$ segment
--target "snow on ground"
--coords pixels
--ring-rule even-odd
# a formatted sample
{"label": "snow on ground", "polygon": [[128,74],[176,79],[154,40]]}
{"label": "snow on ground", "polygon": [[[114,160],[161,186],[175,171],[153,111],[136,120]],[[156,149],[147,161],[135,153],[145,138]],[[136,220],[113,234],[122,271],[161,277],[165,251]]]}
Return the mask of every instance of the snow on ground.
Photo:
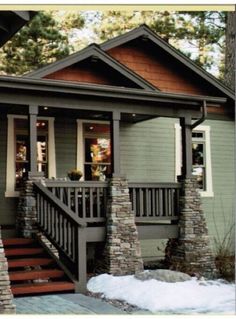
{"label": "snow on ground", "polygon": [[104,297],[110,299],[116,299],[125,301],[142,309],[146,309],[154,313],[191,314],[211,313],[212,314],[235,314],[235,285],[226,283],[219,280],[209,281],[200,281],[195,278],[184,282],[170,283],[158,281],[153,279],[145,281],[141,281],[131,276],[121,276],[117,277],[107,274],[103,274],[90,279],[87,286],[88,290],[94,293],[103,293]]}

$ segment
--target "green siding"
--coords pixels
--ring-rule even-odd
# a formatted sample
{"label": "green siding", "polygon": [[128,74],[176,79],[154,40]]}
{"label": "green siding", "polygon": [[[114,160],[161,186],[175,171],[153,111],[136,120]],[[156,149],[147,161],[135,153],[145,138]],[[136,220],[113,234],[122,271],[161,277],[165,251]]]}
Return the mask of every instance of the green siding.
{"label": "green siding", "polygon": [[55,118],[55,137],[56,159],[56,163],[57,177],[59,178],[66,177],[68,171],[76,167],[77,137],[77,125],[75,119],[63,118]]}
{"label": "green siding", "polygon": [[5,116],[0,118],[0,137],[1,135],[0,142],[0,173],[1,171],[0,178],[0,225],[15,225],[16,210],[17,200],[16,198],[7,198],[5,197],[6,185],[6,174],[7,152],[7,117]]}
{"label": "green siding", "polygon": [[121,151],[121,172],[126,175],[129,180],[133,182],[173,182],[175,178],[175,147],[174,143],[175,139],[174,125],[175,121],[172,119],[162,118],[158,118],[135,124],[129,124],[121,123],[121,130],[120,145]]}
{"label": "green siding", "polygon": [[218,238],[219,235],[222,240],[229,230],[230,226],[235,223],[235,189],[234,185],[235,173],[235,141],[234,122],[224,121],[205,121],[203,125],[209,125],[211,128],[210,134],[211,142],[211,155],[212,165],[213,187],[214,197],[202,198],[203,208],[206,216],[209,233],[213,243],[214,238]]}
{"label": "green siding", "polygon": [[[130,181],[145,182],[173,182],[175,179],[175,131],[174,124],[179,122],[173,119],[161,118],[155,119],[136,124],[121,124],[121,165],[122,173],[125,174]],[[234,162],[234,122],[228,121],[218,121],[208,120],[201,124],[211,126],[210,132],[211,154],[214,197],[202,197],[202,201],[211,240],[214,244],[214,238],[218,238],[218,233],[222,239],[234,221],[234,203],[235,199],[234,178],[235,171]],[[143,256],[148,257],[160,255],[160,250],[156,248],[161,245],[161,241],[153,241],[150,240],[141,242],[142,246]]]}

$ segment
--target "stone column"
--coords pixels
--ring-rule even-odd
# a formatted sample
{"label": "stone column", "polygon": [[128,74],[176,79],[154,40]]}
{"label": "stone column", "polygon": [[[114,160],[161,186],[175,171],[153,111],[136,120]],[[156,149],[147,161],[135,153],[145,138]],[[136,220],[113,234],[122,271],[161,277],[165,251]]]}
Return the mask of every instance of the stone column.
{"label": "stone column", "polygon": [[107,271],[111,274],[116,275],[125,275],[132,274],[143,271],[143,262],[141,256],[141,252],[135,220],[134,212],[132,211],[127,180],[121,177],[113,177],[110,181],[109,191],[110,191],[107,207],[107,236],[105,248],[105,263],[108,267]]}
{"label": "stone column", "polygon": [[18,204],[16,220],[16,224],[19,235],[20,236],[27,238],[31,238],[35,234],[39,231],[38,230],[36,226],[37,219],[37,215],[36,202],[35,195],[33,189],[33,182],[38,181],[43,178],[41,173],[37,173],[39,174],[37,176],[33,176],[29,173],[27,180],[25,180],[21,190]]}
{"label": "stone column", "polygon": [[210,246],[210,244],[206,222],[201,206],[201,200],[199,192],[197,189],[197,184],[196,177],[192,177],[179,180],[182,185],[180,200],[180,207],[181,207],[179,223],[179,238],[169,240],[166,249],[166,261],[170,268],[171,269],[185,272],[192,275],[204,276],[207,278],[212,278],[215,276],[216,272],[213,255]]}
{"label": "stone column", "polygon": [[15,309],[15,305],[13,303],[13,297],[10,286],[10,282],[8,272],[8,265],[7,260],[5,256],[3,245],[1,237],[1,228],[0,231],[0,314],[14,314],[16,313]]}

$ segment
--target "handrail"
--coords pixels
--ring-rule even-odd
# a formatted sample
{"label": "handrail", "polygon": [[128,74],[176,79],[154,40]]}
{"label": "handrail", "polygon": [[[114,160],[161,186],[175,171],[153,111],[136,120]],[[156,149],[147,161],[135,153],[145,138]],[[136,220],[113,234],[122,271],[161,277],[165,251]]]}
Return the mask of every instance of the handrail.
{"label": "handrail", "polygon": [[46,196],[48,200],[52,202],[56,208],[60,209],[66,213],[79,227],[86,227],[87,225],[87,223],[83,221],[83,219],[75,215],[73,211],[70,209],[62,202],[55,196],[45,187],[39,182],[35,182],[34,184],[38,192],[39,191],[42,195],[42,193]]}
{"label": "handrail", "polygon": [[73,181],[59,180],[45,179],[43,182],[46,187],[85,187],[108,187],[108,182],[94,181]]}
{"label": "handrail", "polygon": [[84,292],[86,289],[86,277],[87,279],[86,262],[87,258],[86,253],[86,223],[80,218],[67,206],[40,182],[34,182],[34,188],[36,199],[38,226],[44,234],[59,251],[60,260],[63,264],[70,274],[70,278],[74,278],[75,288],[76,292]]}
{"label": "handrail", "polygon": [[151,182],[150,183],[144,182],[129,182],[128,185],[131,188],[176,188],[180,189],[181,188],[181,184],[180,183],[168,182],[159,183]]}

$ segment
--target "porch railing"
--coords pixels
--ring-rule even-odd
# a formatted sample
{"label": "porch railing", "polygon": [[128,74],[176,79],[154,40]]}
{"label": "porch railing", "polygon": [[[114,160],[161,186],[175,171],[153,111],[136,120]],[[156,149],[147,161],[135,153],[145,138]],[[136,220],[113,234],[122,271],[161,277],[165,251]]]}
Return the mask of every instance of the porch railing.
{"label": "porch railing", "polygon": [[96,222],[104,222],[106,219],[106,212],[107,194],[108,182],[94,182],[60,181],[46,180],[45,185],[52,193],[55,196],[74,213],[77,217],[81,218],[85,222],[93,223]]}
{"label": "porch railing", "polygon": [[34,183],[34,186],[36,198],[38,224],[40,228],[46,236],[58,250],[60,257],[60,259],[69,271],[71,279],[75,282],[77,291],[84,291],[86,287],[86,239],[85,228],[86,224],[83,219],[75,215],[73,211],[63,203],[44,186],[40,183]]}
{"label": "porch railing", "polygon": [[176,183],[129,183],[130,198],[132,205],[132,209],[134,210],[137,222],[150,221],[157,221],[166,220],[171,221],[178,220],[179,210],[179,198],[180,184]]}

